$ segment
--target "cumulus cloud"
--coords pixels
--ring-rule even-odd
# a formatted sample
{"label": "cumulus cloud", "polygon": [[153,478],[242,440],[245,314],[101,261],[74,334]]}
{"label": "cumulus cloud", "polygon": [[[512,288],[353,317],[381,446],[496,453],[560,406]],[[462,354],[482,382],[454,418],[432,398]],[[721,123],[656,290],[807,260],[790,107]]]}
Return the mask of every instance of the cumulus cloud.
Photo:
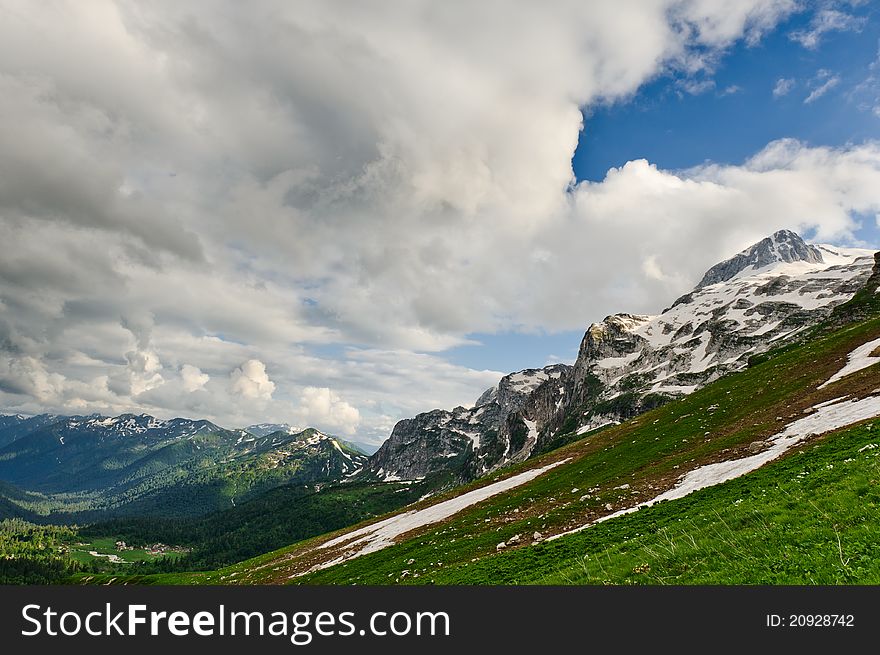
{"label": "cumulus cloud", "polygon": [[232,392],[247,399],[256,400],[270,400],[275,389],[275,384],[270,380],[264,363],[255,359],[247,361],[230,374]]}
{"label": "cumulus cloud", "polygon": [[332,430],[336,430],[348,435],[354,434],[360,421],[360,414],[358,409],[341,399],[337,393],[326,387],[307,387],[302,390],[299,400],[299,405],[294,414],[301,424],[326,426]]}
{"label": "cumulus cloud", "polygon": [[57,373],[50,373],[41,361],[29,356],[5,359],[0,368],[0,389],[9,394],[31,396],[40,402],[49,403],[56,403],[64,384],[64,377]]}
{"label": "cumulus cloud", "polygon": [[182,383],[184,390],[190,393],[203,389],[210,379],[209,375],[204,373],[197,367],[187,364],[182,366],[180,374],[182,379]]}
{"label": "cumulus cloud", "polygon": [[583,124],[583,106],[628,98],[645,82],[665,74],[686,80],[709,80],[721,54],[739,38],[753,43],[798,7],[793,0],[609,0],[560,4],[551,11],[532,2],[442,3],[410,0],[374,6],[337,2],[207,2],[197,9],[174,2],[0,2],[8,8],[0,25],[0,275],[0,405],[21,411],[149,411],[161,416],[203,416],[231,426],[266,420],[302,423],[294,412],[379,440],[394,420],[426,409],[470,403],[502,373],[474,370],[448,362],[444,352],[482,332],[578,329],[612,311],[657,311],[659,298],[674,298],[718,259],[779,227],[800,228],[827,238],[850,239],[857,213],[880,211],[871,189],[880,188],[876,144],[826,150],[788,141],[773,144],[743,165],[666,172],[644,161],[622,162],[600,182],[575,184],[570,162]]}
{"label": "cumulus cloud", "polygon": [[156,353],[149,350],[141,350],[126,352],[126,358],[128,362],[128,371],[130,375],[130,395],[135,396],[159,386],[164,382],[164,377],[158,372],[163,368]]}

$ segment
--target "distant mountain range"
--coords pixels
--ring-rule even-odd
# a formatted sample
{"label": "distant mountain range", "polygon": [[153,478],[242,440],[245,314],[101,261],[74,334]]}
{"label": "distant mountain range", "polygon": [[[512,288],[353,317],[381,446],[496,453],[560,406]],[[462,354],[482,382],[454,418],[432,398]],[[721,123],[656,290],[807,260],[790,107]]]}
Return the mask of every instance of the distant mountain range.
{"label": "distant mountain range", "polygon": [[231,506],[281,484],[318,485],[356,474],[366,462],[366,455],[350,443],[311,428],[298,431],[283,428],[276,430],[227,430],[205,420],[175,419],[163,421],[146,414],[126,414],[115,417],[42,415],[33,417],[0,416],[0,480],[25,493],[13,494],[24,515],[63,514],[81,518],[127,514],[196,515]]}

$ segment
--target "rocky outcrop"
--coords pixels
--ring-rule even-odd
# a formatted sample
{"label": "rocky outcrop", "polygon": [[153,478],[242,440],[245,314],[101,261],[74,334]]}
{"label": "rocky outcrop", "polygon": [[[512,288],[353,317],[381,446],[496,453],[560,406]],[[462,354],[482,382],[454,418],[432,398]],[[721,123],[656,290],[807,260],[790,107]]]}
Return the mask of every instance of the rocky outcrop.
{"label": "rocky outcrop", "polygon": [[[482,413],[460,407],[450,411],[436,409],[396,423],[390,437],[370,459],[367,470],[381,479],[388,481],[403,479],[420,479],[432,472],[447,470],[460,474],[466,466],[464,460],[478,448],[485,427],[481,420],[485,414],[497,413],[497,406],[488,406]],[[494,416],[485,415],[486,423],[493,423]]]}
{"label": "rocky outcrop", "polygon": [[830,318],[826,323],[825,329],[832,330],[850,322],[866,320],[870,316],[880,313],[880,250],[874,254],[874,262],[871,274],[854,296],[849,302],[836,306],[833,311]]}
{"label": "rocky outcrop", "polygon": [[865,292],[875,294],[880,293],[880,251],[874,253],[874,263],[871,276],[869,278],[865,283],[864,288]]}

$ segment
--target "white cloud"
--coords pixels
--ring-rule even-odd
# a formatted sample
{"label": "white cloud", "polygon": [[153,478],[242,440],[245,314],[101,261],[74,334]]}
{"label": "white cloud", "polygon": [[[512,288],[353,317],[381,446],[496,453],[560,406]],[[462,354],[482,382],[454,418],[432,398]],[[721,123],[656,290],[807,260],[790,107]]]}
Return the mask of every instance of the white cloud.
{"label": "white cloud", "polygon": [[[405,312],[408,302],[423,302],[424,342],[513,325],[522,329],[575,330],[614,311],[654,312],[693,284],[708,266],[780,227],[794,228],[823,240],[845,240],[856,226],[853,216],[880,213],[880,146],[871,143],[843,148],[814,148],[787,139],[770,145],[741,166],[704,166],[681,172],[665,171],[640,160],[610,171],[604,181],[577,185],[557,212],[541,217],[540,227],[513,235],[478,223],[442,242],[436,232],[426,241],[409,232],[406,240],[416,248],[443,246],[454,254],[453,242],[473,261],[466,270],[442,269],[450,284],[427,282],[406,287],[395,280],[431,278],[434,260],[399,258],[386,262],[387,274],[373,279],[378,286],[361,306],[381,330],[383,321],[398,320],[383,295],[397,288],[397,311]],[[451,365],[438,355],[374,348],[346,349],[338,355],[317,356],[283,339],[287,319],[269,309],[283,305],[283,291],[232,282],[225,286],[173,268],[178,284],[158,285],[153,269],[126,269],[132,280],[128,302],[157,307],[155,323],[129,310],[124,328],[120,326],[116,301],[105,307],[107,294],[99,281],[94,294],[63,307],[45,293],[35,307],[8,280],[47,279],[50,271],[34,263],[77,270],[60,249],[51,261],[29,256],[31,237],[39,245],[53,242],[42,230],[19,240],[22,270],[14,257],[0,262],[6,280],[4,303],[11,308],[0,322],[0,341],[14,345],[20,355],[5,358],[4,406],[61,411],[149,411],[161,416],[206,416],[233,427],[259,419],[304,423],[296,413],[303,387],[329,388],[359,413],[358,435],[377,441],[387,434],[388,417],[406,417],[428,409],[470,403],[502,374]],[[191,289],[215,289],[207,294],[281,326],[280,330],[214,314]],[[163,375],[164,382],[131,398],[132,388],[118,387],[112,379],[130,380],[132,366],[146,384]],[[446,334],[427,311],[431,308],[461,320]],[[48,342],[28,326],[37,320],[56,338]],[[192,333],[192,325],[203,325],[223,335]],[[303,332],[298,321],[323,319],[306,314],[288,325]],[[190,390],[201,376],[209,378],[200,389]],[[264,361],[275,371],[270,380]],[[156,295],[141,296],[151,287]]]}
{"label": "white cloud", "polygon": [[847,100],[853,103],[861,111],[870,112],[875,116],[880,117],[880,78],[877,71],[880,70],[880,52],[879,50],[874,59],[868,66],[869,73],[862,81],[852,87],[846,94]]}
{"label": "white cloud", "polygon": [[270,400],[275,389],[275,384],[270,380],[264,363],[256,359],[252,359],[247,361],[230,374],[232,392],[250,400]]}
{"label": "white cloud", "polygon": [[804,104],[811,104],[826,94],[840,83],[840,79],[838,75],[833,75],[830,71],[823,69],[817,72],[816,77],[812,80],[811,84],[813,88],[810,94],[804,99]]}
{"label": "white cloud", "polygon": [[190,393],[203,389],[210,380],[210,376],[204,373],[197,367],[187,364],[181,367],[181,376],[183,384],[183,388]]}
{"label": "white cloud", "polygon": [[795,31],[790,34],[791,39],[799,43],[805,48],[813,50],[818,48],[824,35],[830,32],[839,31],[859,31],[865,23],[865,18],[854,16],[833,8],[824,8],[815,13],[811,21],[808,29]]}
{"label": "white cloud", "polygon": [[142,351],[129,351],[126,356],[130,378],[130,395],[135,396],[160,386],[164,381],[164,377],[158,372],[163,368],[157,354],[149,349]]}
{"label": "white cloud", "polygon": [[209,417],[231,427],[264,420],[291,422],[306,387],[337,393],[336,413],[357,410],[359,432],[378,440],[392,419],[436,407],[470,403],[501,374],[451,364],[442,351],[467,342],[469,334],[502,330],[575,330],[613,310],[656,311],[659,299],[675,297],[716,260],[779,227],[798,227],[845,240],[853,228],[852,213],[876,206],[877,147],[872,144],[832,150],[778,143],[745,165],[666,172],[639,160],[612,170],[603,182],[574,185],[571,160],[582,125],[581,106],[625,98],[662,73],[704,81],[723,53],[737,38],[753,42],[797,7],[788,0],[613,0],[560,4],[554,12],[539,4],[402,2],[371,6],[334,2],[247,4],[229,0],[192,7],[173,2],[20,3],[0,24],[0,244],[0,406],[24,410],[143,411]]}
{"label": "white cloud", "polygon": [[323,427],[330,430],[337,430],[347,435],[354,435],[360,421],[360,414],[358,409],[341,399],[337,393],[326,387],[307,387],[302,390],[299,400],[299,406],[294,413],[301,424]]}
{"label": "white cloud", "polygon": [[667,277],[658,264],[656,255],[650,255],[645,258],[642,265],[642,269],[645,275],[650,279],[659,281],[663,281],[667,279]]}
{"label": "white cloud", "polygon": [[0,389],[7,393],[28,395],[43,403],[56,403],[61,393],[65,381],[63,376],[57,373],[50,373],[42,362],[34,357],[24,356],[25,357],[10,358],[0,363]]}
{"label": "white cloud", "polygon": [[775,83],[772,94],[774,98],[782,97],[788,94],[794,87],[796,83],[793,78],[779,78]]}
{"label": "white cloud", "polygon": [[716,82],[711,79],[702,79],[686,78],[678,81],[676,85],[680,90],[691,95],[700,95],[716,89]]}

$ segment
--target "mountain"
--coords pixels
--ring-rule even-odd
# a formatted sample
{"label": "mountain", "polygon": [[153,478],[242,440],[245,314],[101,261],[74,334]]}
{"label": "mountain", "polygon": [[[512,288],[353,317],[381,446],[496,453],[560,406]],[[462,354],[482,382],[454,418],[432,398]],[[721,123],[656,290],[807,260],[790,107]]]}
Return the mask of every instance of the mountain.
{"label": "mountain", "polygon": [[749,270],[753,272],[763,268],[773,267],[780,262],[789,263],[800,262],[823,264],[822,247],[806,244],[798,234],[788,230],[780,230],[743,251],[732,258],[719,263],[708,270],[696,288],[698,289],[729,280]]}
{"label": "mountain", "polygon": [[438,409],[398,422],[389,438],[369,460],[364,474],[372,474],[382,480],[419,479],[441,470],[450,472],[455,480],[474,479],[502,463],[528,457],[536,445],[535,423],[524,417],[525,408],[535,403],[537,389],[549,390],[567,376],[571,366],[556,364],[542,369],[527,369],[503,377],[496,386],[483,393],[472,408],[458,407],[450,411]]}
{"label": "mountain", "polygon": [[[686,394],[728,373],[747,367],[749,358],[795,338],[801,331],[827,318],[835,307],[851,299],[870,277],[874,261],[872,251],[806,245],[796,234],[782,230],[744,251],[728,262],[739,262],[724,274],[739,270],[727,279],[707,284],[727,262],[711,268],[696,289],[676,300],[672,306],[655,316],[614,315],[587,329],[572,375],[576,383],[571,398],[583,408],[577,429],[585,431],[633,416],[655,404],[653,399]],[[579,387],[584,380],[598,380],[602,388],[594,402],[592,387],[584,393]]]}
{"label": "mountain", "polygon": [[60,417],[50,414],[46,414],[29,417],[24,416],[20,414],[14,415],[0,415],[0,447],[3,447],[43,426],[58,420]]}
{"label": "mountain", "polygon": [[195,515],[235,504],[258,493],[283,484],[318,485],[356,474],[366,461],[365,455],[341,440],[311,428],[296,432],[284,429],[258,436],[243,430],[226,430],[206,420],[175,419],[163,421],[148,415],[125,414],[117,417],[85,416],[1,417],[0,436],[16,437],[0,449],[0,480],[31,496],[21,501],[4,492],[6,499],[18,504],[22,509],[44,514],[61,513],[83,518],[108,515]]}
{"label": "mountain", "polygon": [[746,368],[750,358],[797,337],[803,330],[827,318],[835,307],[851,299],[872,273],[873,251],[807,244],[796,233],[782,229],[740,253],[710,268],[696,287],[657,315],[616,314],[588,327],[573,366],[557,365],[512,373],[481,395],[473,407],[431,411],[399,422],[377,453],[370,458],[364,473],[384,480],[417,479],[444,473],[456,483],[474,479],[509,463],[514,463],[558,447],[589,432],[615,424],[690,393],[728,373]]}
{"label": "mountain", "polygon": [[871,584],[880,578],[877,471],[880,451],[880,253],[876,253],[868,280],[849,300],[816,325],[799,331],[799,338],[750,358],[747,365],[661,406],[539,456],[489,474],[438,497],[427,497],[389,514],[217,570],[128,578],[112,574],[79,578],[87,583],[214,584],[622,584]]}
{"label": "mountain", "polygon": [[278,424],[266,423],[249,426],[243,429],[247,432],[258,437],[266,436],[275,432],[283,432],[289,434],[295,434],[301,431],[301,428],[293,427],[286,423]]}
{"label": "mountain", "polygon": [[[689,555],[657,580],[690,581],[704,561],[748,562],[753,572],[766,564],[779,581],[798,582],[787,561],[769,562],[768,552],[795,552],[811,579],[829,580],[839,561],[860,562],[844,572],[848,581],[870,580],[871,546],[880,536],[875,516],[880,498],[872,489],[879,443],[871,420],[880,414],[876,367],[880,357],[880,253],[807,244],[791,232],[779,232],[708,271],[699,286],[656,315],[616,314],[588,327],[575,363],[513,372],[479,396],[474,406],[427,412],[398,423],[387,442],[369,459],[339,439],[310,428],[299,432],[284,424],[259,424],[248,430],[226,430],[206,421],[160,421],[149,415],[0,418],[0,516],[81,522],[117,518],[100,537],[131,533],[147,544],[155,535],[194,547],[190,564],[201,570],[276,549],[294,539],[307,540],[277,552],[218,571],[131,580],[161,582],[477,582],[644,581],[645,560],[667,551],[669,534],[680,540],[674,547]],[[786,515],[793,523],[768,535],[772,523],[759,520],[754,542],[731,550],[718,509],[735,513],[745,534],[756,517],[793,507],[792,498],[817,509],[815,517],[797,508]],[[617,558],[597,579],[583,553],[612,554]],[[814,542],[816,525],[831,526],[826,516],[836,517],[828,544],[803,550],[797,544]],[[842,537],[848,551],[837,561],[816,560],[813,552],[840,553]],[[644,543],[637,562],[619,544]],[[127,577],[89,577],[90,582],[127,581]],[[829,443],[815,436],[834,432],[842,437]],[[805,482],[813,486],[806,496],[796,486]],[[725,484],[740,474],[749,479]]]}
{"label": "mountain", "polygon": [[[302,432],[303,428],[293,427],[286,423],[278,424],[265,423],[261,424],[257,424],[246,427],[244,430],[256,436],[262,437],[277,432],[281,432],[292,435]],[[351,449],[356,451],[364,455],[370,455],[376,452],[379,446],[376,446],[357,441],[352,441],[337,439],[341,443],[346,445]]]}

